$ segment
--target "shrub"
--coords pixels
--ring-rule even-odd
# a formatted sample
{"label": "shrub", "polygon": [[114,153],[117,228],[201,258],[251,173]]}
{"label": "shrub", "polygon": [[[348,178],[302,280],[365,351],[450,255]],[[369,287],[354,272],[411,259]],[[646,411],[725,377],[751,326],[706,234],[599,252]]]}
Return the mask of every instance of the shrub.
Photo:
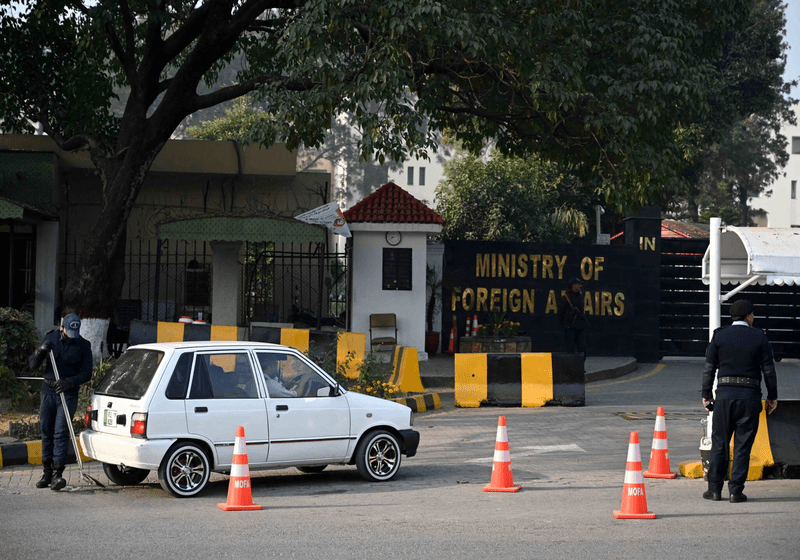
{"label": "shrub", "polygon": [[30,375],[27,364],[27,358],[35,349],[38,343],[38,335],[32,315],[27,312],[23,312],[10,308],[0,308],[0,398],[9,399],[10,409],[24,411],[34,411],[38,403],[39,387],[27,382],[17,380],[16,377]]}

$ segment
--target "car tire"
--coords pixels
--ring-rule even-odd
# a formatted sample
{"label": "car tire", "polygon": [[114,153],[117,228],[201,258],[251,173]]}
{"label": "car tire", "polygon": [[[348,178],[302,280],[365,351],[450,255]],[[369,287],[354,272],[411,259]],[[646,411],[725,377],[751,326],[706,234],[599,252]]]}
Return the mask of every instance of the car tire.
{"label": "car tire", "polygon": [[387,481],[394,477],[399,468],[401,460],[401,449],[396,436],[386,430],[377,430],[368,433],[363,436],[356,448],[355,462],[359,473],[364,479],[370,482],[380,482]]}
{"label": "car tire", "polygon": [[313,466],[305,466],[295,467],[299,472],[306,474],[317,474],[322,472],[328,465],[315,465]]}
{"label": "car tire", "polygon": [[159,483],[165,491],[174,497],[181,498],[193,497],[201,493],[207,485],[210,475],[210,464],[206,452],[199,445],[189,442],[177,442],[167,452],[158,470]]}
{"label": "car tire", "polygon": [[135,485],[140,483],[148,477],[150,470],[128,467],[120,468],[120,466],[107,463],[103,463],[103,469],[105,474],[110,481],[115,484],[125,486]]}

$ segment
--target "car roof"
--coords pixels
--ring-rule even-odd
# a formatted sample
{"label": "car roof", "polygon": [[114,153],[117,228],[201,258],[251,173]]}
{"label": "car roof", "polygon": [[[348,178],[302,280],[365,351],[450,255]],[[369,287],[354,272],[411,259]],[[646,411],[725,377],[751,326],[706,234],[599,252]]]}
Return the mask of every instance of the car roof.
{"label": "car roof", "polygon": [[266,349],[295,350],[292,348],[284,345],[269,343],[249,341],[181,341],[179,342],[164,342],[144,343],[129,347],[129,349],[146,349],[166,351],[171,350],[179,350],[216,349],[220,348],[244,350],[257,348]]}

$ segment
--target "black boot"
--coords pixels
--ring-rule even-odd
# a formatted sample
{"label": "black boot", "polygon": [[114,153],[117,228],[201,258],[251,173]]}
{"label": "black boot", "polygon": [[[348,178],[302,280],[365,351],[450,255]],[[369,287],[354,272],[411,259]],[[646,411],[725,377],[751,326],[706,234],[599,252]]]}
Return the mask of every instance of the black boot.
{"label": "black boot", "polygon": [[63,476],[63,472],[65,468],[65,465],[61,463],[53,463],[53,483],[52,481],[51,489],[55,491],[59,491],[65,487],[67,483]]}
{"label": "black boot", "polygon": [[35,484],[36,488],[42,488],[50,486],[52,481],[53,473],[53,466],[52,461],[43,461],[43,473],[41,479]]}

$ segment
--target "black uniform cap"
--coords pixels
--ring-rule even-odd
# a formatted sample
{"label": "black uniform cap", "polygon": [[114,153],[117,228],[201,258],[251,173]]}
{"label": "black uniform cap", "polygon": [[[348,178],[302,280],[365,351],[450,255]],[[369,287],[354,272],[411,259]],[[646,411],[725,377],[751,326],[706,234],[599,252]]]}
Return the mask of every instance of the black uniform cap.
{"label": "black uniform cap", "polygon": [[568,283],[568,286],[571,286],[575,284],[583,285],[583,281],[580,279],[576,277],[574,277],[570,279]]}
{"label": "black uniform cap", "polygon": [[745,299],[739,300],[730,305],[730,315],[733,317],[744,317],[748,315],[754,311],[753,305],[751,301]]}

